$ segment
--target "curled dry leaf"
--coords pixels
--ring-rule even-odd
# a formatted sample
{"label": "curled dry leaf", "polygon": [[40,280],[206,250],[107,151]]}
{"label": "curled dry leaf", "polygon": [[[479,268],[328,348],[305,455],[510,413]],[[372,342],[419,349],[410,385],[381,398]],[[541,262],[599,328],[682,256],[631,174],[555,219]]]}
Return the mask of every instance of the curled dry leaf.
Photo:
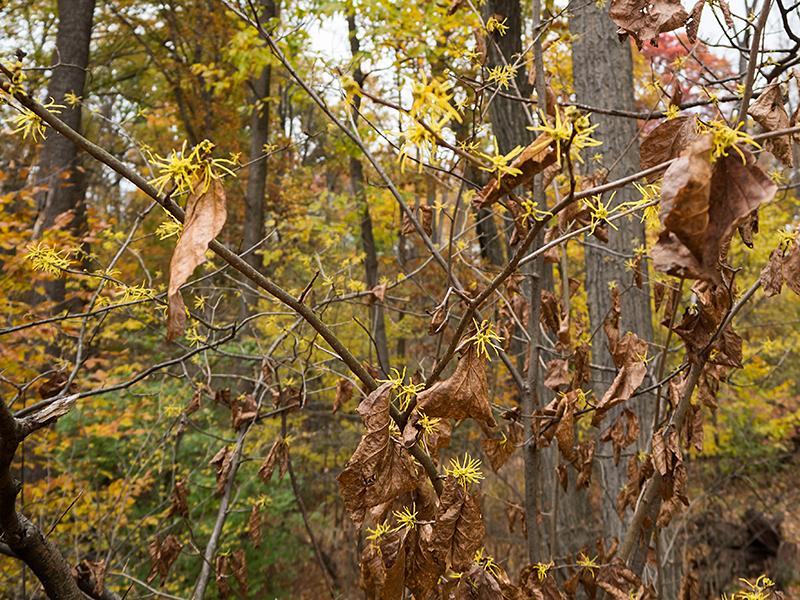
{"label": "curled dry leaf", "polygon": [[242,549],[232,550],[230,564],[232,573],[236,580],[241,591],[242,597],[247,598],[249,588],[248,583],[245,551]]}
{"label": "curled dry leaf", "polygon": [[[778,188],[757,164],[754,155],[745,148],[731,149],[711,166],[710,153],[713,142],[712,134],[705,134],[692,143],[686,151],[669,168],[663,177],[660,216],[665,228],[650,254],[655,268],[673,275],[720,282],[718,267],[721,249],[737,226],[762,204],[771,200]],[[739,150],[746,159],[743,163]]]}
{"label": "curled dry leaf", "polygon": [[393,533],[381,540],[377,549],[373,544],[369,544],[362,553],[360,564],[361,570],[359,584],[369,600],[402,600],[406,567],[406,547],[398,533]]}
{"label": "curled dry leaf", "polygon": [[436,335],[442,331],[446,325],[449,313],[449,309],[444,305],[436,308],[431,318],[431,321],[428,328],[428,335],[432,336]]}
{"label": "curled dry leaf", "polygon": [[405,579],[405,586],[411,591],[415,598],[428,598],[432,590],[446,570],[446,551],[435,552],[430,549],[430,543],[433,529],[431,524],[423,524],[408,532],[405,541],[407,551]]}
{"label": "curled dry leaf", "polygon": [[481,440],[481,444],[489,460],[490,465],[495,474],[503,466],[514,451],[515,447],[508,437],[501,438],[485,438]]}
{"label": "curled dry leaf", "polygon": [[76,567],[78,580],[83,582],[87,587],[91,584],[94,596],[101,597],[104,595],[106,574],[106,562],[104,558],[97,562],[92,562],[85,559]]}
{"label": "curled dry leaf", "polygon": [[572,391],[565,395],[560,402],[564,408],[559,407],[559,413],[561,413],[561,417],[556,428],[555,437],[558,443],[559,450],[563,458],[567,461],[573,460],[574,454],[573,445],[575,440],[574,419],[575,404],[578,396],[577,392]]}
{"label": "curled dry leaf", "polygon": [[344,404],[352,398],[354,389],[354,383],[347,379],[339,379],[337,382],[336,393],[333,410],[334,414],[344,406]]}
{"label": "curled dry leaf", "polygon": [[258,549],[261,545],[261,527],[260,506],[260,502],[254,502],[249,519],[248,526],[248,535],[253,544],[254,548]]}
{"label": "curled dry leaf", "polygon": [[201,390],[195,390],[190,401],[184,409],[184,414],[188,416],[200,410],[201,406],[201,400],[202,394]]}
{"label": "curled dry leaf", "polygon": [[572,389],[577,390],[581,389],[591,378],[588,343],[583,343],[575,348],[573,356],[575,370],[574,373]]}
{"label": "curled dry leaf", "polygon": [[226,220],[226,198],[223,185],[218,178],[212,178],[207,190],[203,191],[203,182],[199,180],[195,181],[195,190],[189,196],[187,200],[183,230],[172,257],[170,268],[170,280],[168,290],[168,307],[166,341],[170,342],[183,334],[186,321],[186,309],[179,289],[192,274],[195,268],[205,261],[209,243],[221,232]]}
{"label": "curled dry leaf", "polygon": [[228,574],[229,560],[227,555],[218,555],[216,559],[215,580],[220,597],[224,600],[229,599],[230,589],[227,579]]}
{"label": "curled dry leaf", "polygon": [[549,134],[542,134],[521,152],[512,162],[510,168],[517,169],[522,172],[515,175],[504,173],[499,178],[495,177],[477,194],[472,199],[473,206],[477,209],[490,206],[521,185],[530,185],[537,174],[549,166],[555,163],[557,159],[555,145]]}
{"label": "curled dry leaf", "polygon": [[669,32],[682,26],[686,21],[688,17],[679,0],[614,0],[611,5],[610,12],[610,18],[620,27],[618,34],[621,42],[631,35],[635,41],[640,51],[645,41],[649,41],[654,47],[658,47],[658,38],[660,33]]}
{"label": "curled dry leaf", "polygon": [[455,592],[455,600],[504,600],[503,593],[497,581],[488,572],[478,565],[473,565],[467,572],[462,574]]}
{"label": "curled dry leaf", "polygon": [[179,555],[183,546],[177,538],[173,534],[169,534],[162,544],[159,539],[151,543],[148,547],[148,551],[152,566],[151,570],[146,580],[149,583],[155,578],[156,574],[160,575],[160,584],[163,586],[168,574],[169,570]]}
{"label": "curled dry leaf", "polygon": [[279,465],[279,478],[280,480],[288,469],[289,453],[289,446],[283,438],[279,438],[273,443],[267,456],[260,467],[257,474],[267,486],[270,483],[276,464]]}
{"label": "curled dry leaf", "polygon": [[[800,124],[800,105],[799,103],[795,110],[790,119],[789,127],[794,127]],[[794,81],[799,93],[800,93],[800,69],[794,68],[792,71]],[[800,144],[800,132],[795,132],[793,135],[793,139],[795,143]]]}
{"label": "curled dry leaf", "polygon": [[527,539],[527,527],[525,510],[520,506],[506,501],[504,505],[509,527],[509,532],[514,534],[515,525],[518,519],[522,526],[522,531],[525,538]]}
{"label": "curled dry leaf", "polygon": [[690,44],[695,44],[697,40],[697,35],[704,6],[705,6],[706,0],[697,0],[686,22],[686,31],[688,40]]}
{"label": "curled dry leaf", "polygon": [[565,493],[567,492],[569,481],[569,473],[566,464],[560,464],[556,467],[560,485]]}
{"label": "curled dry leaf", "polygon": [[216,468],[217,495],[221,496],[223,494],[230,472],[230,462],[233,455],[233,450],[228,446],[224,446],[212,459],[212,460],[208,463]]}
{"label": "curled dry leaf", "polygon": [[578,476],[576,484],[576,491],[584,488],[588,488],[591,482],[592,470],[597,440],[591,440],[578,445],[576,449],[576,456],[572,463],[578,472]]}
{"label": "curled dry leaf", "polygon": [[433,233],[433,207],[426,205],[421,205],[419,208],[421,216],[421,223],[423,230],[428,237],[431,237]]}
{"label": "curled dry leaf", "polygon": [[168,516],[175,514],[187,519],[189,518],[189,512],[187,498],[188,493],[185,479],[180,479],[176,481],[170,508],[168,512]]}
{"label": "curled dry leaf", "polygon": [[546,363],[546,376],[544,382],[545,386],[553,390],[557,390],[559,386],[564,386],[569,385],[570,381],[568,369],[568,362],[564,359],[554,359]]}
{"label": "curled dry leaf", "polygon": [[460,420],[470,418],[488,423],[493,428],[496,424],[489,401],[486,374],[486,357],[479,354],[478,349],[471,342],[460,358],[455,371],[447,380],[438,382],[418,395],[417,399],[419,408],[429,417],[435,417]]}
{"label": "curled dry leaf", "polygon": [[238,431],[242,426],[247,424],[257,417],[258,412],[257,403],[251,394],[247,394],[241,399],[237,397],[231,400],[231,424],[234,430]]}
{"label": "curled dry leaf", "polygon": [[388,283],[384,283],[376,286],[371,290],[372,294],[371,298],[373,303],[377,301],[384,304]]}
{"label": "curled dry leaf", "polygon": [[357,409],[367,430],[343,472],[337,478],[346,508],[356,527],[360,528],[367,509],[387,501],[404,492],[413,490],[417,484],[416,469],[412,458],[407,451],[390,433],[390,410],[389,406],[392,384],[388,382],[383,384],[362,401]]}
{"label": "curled dry leaf", "polygon": [[783,259],[783,277],[786,284],[794,293],[800,295],[800,239],[793,243],[786,254]]}
{"label": "curled dry leaf", "polygon": [[539,600],[566,600],[567,596],[559,589],[558,585],[551,572],[547,572],[544,578],[540,577],[536,565],[531,564],[527,566],[520,572],[519,581],[519,587],[522,593],[523,598]]}
{"label": "curled dry leaf", "polygon": [[[757,100],[749,107],[747,111],[765,131],[770,132],[789,128],[789,118],[783,103],[783,95],[777,81],[773,81],[761,94]],[[764,148],[772,154],[787,167],[793,167],[793,155],[790,138],[788,134],[765,140]]]}
{"label": "curled dry leaf", "polygon": [[450,552],[452,569],[456,571],[466,570],[472,563],[472,559],[476,551],[481,547],[485,530],[479,505],[475,501],[457,481],[453,476],[448,476],[440,499],[440,503],[436,518],[431,534],[430,547],[433,552]]}
{"label": "curled dry leaf", "polygon": [[[69,375],[65,370],[54,374],[44,383],[38,388],[38,394],[40,398],[45,399],[53,398],[62,392],[69,379]],[[77,394],[80,388],[74,381],[69,387],[67,394],[72,395]]]}
{"label": "curled dry leaf", "polygon": [[612,384],[596,407],[592,419],[592,425],[596,427],[604,420],[608,411],[615,406],[629,399],[642,383],[647,372],[647,367],[641,359],[640,361],[626,364],[623,366],[615,378]]}

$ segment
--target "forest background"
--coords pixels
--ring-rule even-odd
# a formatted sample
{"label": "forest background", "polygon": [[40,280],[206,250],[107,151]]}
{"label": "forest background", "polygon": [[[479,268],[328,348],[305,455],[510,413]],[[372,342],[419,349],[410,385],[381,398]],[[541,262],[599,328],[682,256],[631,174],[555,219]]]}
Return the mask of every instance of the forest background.
{"label": "forest background", "polygon": [[[729,7],[723,0],[576,2],[493,0],[444,3],[344,2],[149,2],[145,0],[10,2],[0,8],[3,31],[0,211],[0,594],[5,598],[406,598],[717,598],[726,593],[742,600],[791,597],[800,582],[799,450],[800,446],[800,258],[796,158],[800,134],[799,5],[770,0]],[[320,53],[338,31],[344,56]]]}

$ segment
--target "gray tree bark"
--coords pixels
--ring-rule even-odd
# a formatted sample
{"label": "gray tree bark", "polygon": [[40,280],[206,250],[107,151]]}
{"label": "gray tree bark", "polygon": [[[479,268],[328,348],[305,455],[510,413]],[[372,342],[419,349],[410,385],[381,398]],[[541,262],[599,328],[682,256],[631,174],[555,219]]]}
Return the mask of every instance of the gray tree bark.
{"label": "gray tree bark", "polygon": [[[616,28],[606,9],[590,3],[576,12],[570,22],[570,33],[575,37],[572,46],[573,78],[576,100],[586,105],[635,111],[632,56],[629,42],[619,43]],[[644,285],[642,291],[631,284],[631,274],[625,272],[624,261],[634,256],[634,248],[645,242],[645,229],[639,218],[616,221],[617,229],[608,227],[609,243],[604,246],[592,238],[585,245],[586,287],[590,320],[592,331],[599,329],[610,308],[609,282],[615,281],[622,293],[620,336],[630,331],[649,342],[653,341],[652,316],[646,262],[642,262]],[[602,166],[608,170],[607,176],[614,179],[627,176],[639,170],[638,127],[635,120],[594,113],[590,119],[599,125],[594,137],[602,141]],[[615,467],[610,447],[605,445],[598,448],[595,468],[602,487],[601,511],[606,534],[622,539],[631,515],[622,523],[616,512],[617,495],[627,481],[623,460]],[[602,368],[593,371],[594,390],[598,398],[606,391],[616,370],[604,336],[598,335],[592,347],[592,362]],[[625,405],[637,414],[642,431],[638,446],[631,447],[628,451],[647,450],[652,431],[654,400],[650,394],[636,397]],[[613,206],[640,199],[635,189],[629,186],[618,190],[612,201],[608,195],[603,201]],[[622,405],[609,413],[606,422],[611,424],[621,410]]]}
{"label": "gray tree bark", "polygon": [[[65,99],[65,95],[70,93],[83,97],[87,71],[95,0],[58,0],[59,22],[48,93],[55,103],[64,106],[58,117],[76,131],[81,131],[81,105],[71,106]],[[39,172],[38,183],[47,185],[47,191],[36,195],[38,215],[34,228],[34,238],[40,238],[44,231],[52,227],[61,215],[73,211],[73,217],[69,224],[69,230],[77,236],[85,226],[85,209],[83,202],[85,198],[86,184],[84,174],[80,168],[81,157],[78,147],[62,136],[49,131],[38,162]],[[63,302],[65,295],[64,279],[56,279],[45,283],[46,298],[57,304],[54,310],[59,311],[58,303]]]}
{"label": "gray tree bark", "polygon": [[[362,162],[357,158],[351,155],[350,160],[350,176],[353,195],[356,199],[361,215],[361,233],[362,247],[365,254],[364,263],[366,284],[370,290],[378,285],[378,268],[377,249],[374,238],[372,221],[365,189],[365,181]],[[384,308],[383,303],[376,299],[371,308],[371,331],[378,358],[379,367],[386,377],[390,370],[390,361],[385,323]],[[351,12],[347,17],[351,51],[353,57],[356,62],[352,76],[361,89],[367,76],[361,70],[358,58],[360,47],[354,16]],[[357,114],[361,104],[360,99],[357,95],[353,100],[353,123],[357,124]]]}

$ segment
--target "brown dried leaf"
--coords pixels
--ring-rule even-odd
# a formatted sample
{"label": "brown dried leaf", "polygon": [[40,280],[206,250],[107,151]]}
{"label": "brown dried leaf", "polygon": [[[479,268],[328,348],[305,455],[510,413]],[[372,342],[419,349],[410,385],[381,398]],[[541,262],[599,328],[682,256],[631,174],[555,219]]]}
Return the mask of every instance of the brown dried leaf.
{"label": "brown dried leaf", "polygon": [[783,277],[786,284],[796,294],[800,295],[800,235],[799,239],[794,242],[789,249],[783,259]]}
{"label": "brown dried leaf", "polygon": [[242,597],[246,598],[248,594],[248,583],[245,551],[242,549],[232,550],[230,564],[232,573],[236,579],[242,595]]}
{"label": "brown dried leaf", "polygon": [[334,414],[344,406],[344,404],[352,398],[354,389],[354,383],[347,379],[339,379],[337,382],[337,387],[333,410]]}
{"label": "brown dried leaf", "polygon": [[432,228],[433,216],[433,207],[426,205],[421,205],[419,208],[421,216],[421,223],[423,230],[428,237],[431,237],[433,232]]}
{"label": "brown dried leaf", "polygon": [[388,282],[375,286],[371,291],[374,299],[384,304],[387,289],[388,285]]}
{"label": "brown dried leaf", "polygon": [[451,5],[448,11],[448,15],[453,15],[457,11],[459,7],[463,2],[463,0],[452,0]]}
{"label": "brown dried leaf", "polygon": [[561,454],[566,461],[571,461],[574,456],[574,452],[573,447],[575,439],[574,422],[575,403],[578,396],[577,392],[572,391],[562,398],[561,403],[564,407],[558,411],[563,413],[556,428],[555,437],[558,443],[559,450]]}
{"label": "brown dried leaf", "polygon": [[230,462],[233,455],[233,450],[228,446],[223,446],[208,464],[216,467],[216,477],[217,489],[216,491],[218,496],[222,495],[226,486],[230,472]]}
{"label": "brown dried leaf", "polygon": [[[543,255],[545,263],[554,264],[559,264],[560,262],[559,245],[553,245],[546,250]],[[558,227],[551,227],[546,230],[543,244],[546,245],[558,238]]]}
{"label": "brown dried leaf", "polygon": [[[773,81],[761,94],[757,100],[749,107],[747,113],[752,116],[763,129],[768,132],[789,128],[789,119],[783,103],[783,96],[778,81]],[[764,148],[771,153],[787,167],[793,168],[793,155],[790,138],[788,134],[765,140]]]}
{"label": "brown dried leaf", "polygon": [[82,581],[85,586],[91,585],[95,596],[100,597],[104,595],[105,588],[106,568],[106,562],[104,558],[97,562],[93,562],[83,559],[76,569],[78,579]]}
{"label": "brown dried leaf", "polygon": [[767,263],[762,269],[760,273],[760,280],[766,297],[769,298],[780,294],[783,282],[783,275],[782,248],[779,246],[772,250]]}
{"label": "brown dried leaf", "polygon": [[541,323],[547,327],[557,336],[561,321],[560,314],[560,310],[555,296],[549,290],[542,290],[541,294],[540,317]]}
{"label": "brown dried leaf", "polygon": [[155,541],[148,546],[148,551],[152,564],[152,568],[146,580],[149,583],[155,578],[156,574],[160,574],[160,585],[163,586],[167,577],[170,568],[180,554],[181,550],[183,546],[177,538],[173,534],[169,534],[162,544],[159,539]]}
{"label": "brown dried leaf", "polygon": [[[547,573],[544,578],[540,578],[536,565],[531,564],[527,566],[520,572],[519,581],[519,587],[522,592],[523,598],[531,600],[566,600],[564,593],[560,591],[551,571]],[[566,582],[564,586],[565,591],[569,594]],[[571,597],[574,593],[574,589],[570,595]]]}
{"label": "brown dried leaf", "polygon": [[368,600],[398,600],[402,598],[406,566],[406,549],[400,537],[396,532],[382,539],[377,549],[373,544],[369,544],[362,553],[360,563],[361,571],[359,585],[365,592]]}
{"label": "brown dried leaf", "polygon": [[717,4],[718,4],[723,13],[724,21],[728,29],[734,29],[734,24],[729,6],[726,0],[718,0]]}
{"label": "brown dried leaf", "polygon": [[256,418],[258,413],[257,403],[251,394],[247,394],[243,398],[239,399],[238,397],[231,400],[231,423],[234,430],[238,431],[243,426],[248,424]]}
{"label": "brown dried leaf", "polygon": [[565,464],[559,464],[557,467],[557,472],[562,489],[566,494],[568,487],[569,479],[569,475],[567,467]]}
{"label": "brown dried leaf", "polygon": [[431,551],[429,547],[433,527],[429,524],[422,524],[416,529],[408,532],[405,543],[407,549],[405,585],[413,594],[415,598],[428,598],[431,591],[444,573],[446,568],[446,552],[442,551],[436,552]]}
{"label": "brown dried leaf", "polygon": [[480,58],[480,63],[482,64],[486,61],[487,53],[487,47],[486,38],[483,32],[484,31],[482,27],[475,27],[472,31],[476,42],[476,46],[475,51],[479,54]]}
{"label": "brown dried leaf", "polygon": [[519,186],[530,184],[535,176],[547,167],[555,163],[557,158],[555,145],[549,134],[542,134],[521,152],[512,162],[510,167],[523,172],[517,175],[502,174],[500,178],[495,177],[477,194],[472,198],[472,204],[476,209],[488,207],[499,200]]}
{"label": "brown dried leaf", "polygon": [[357,409],[367,430],[343,472],[337,478],[346,508],[357,528],[360,528],[367,509],[378,505],[404,492],[413,490],[417,484],[416,470],[413,460],[406,450],[393,440],[389,428],[391,419],[389,405],[392,383],[388,382],[383,384],[362,401]]}
{"label": "brown dried leaf", "polygon": [[[720,282],[718,267],[721,249],[737,226],[762,204],[772,199],[778,188],[757,164],[754,155],[745,148],[732,149],[714,163],[710,181],[707,177],[712,139],[710,134],[706,134],[691,144],[689,148],[664,174],[660,215],[665,227],[651,253],[655,269],[675,275]],[[743,165],[740,150],[746,161]]]}
{"label": "brown dried leaf", "polygon": [[666,289],[666,284],[657,281],[652,284],[653,289],[654,299],[654,311],[658,312],[664,296]]}
{"label": "brown dried leaf", "polygon": [[215,579],[218,591],[222,600],[228,600],[230,589],[227,579],[229,563],[228,555],[218,555],[216,559]]}
{"label": "brown dried leaf", "polygon": [[697,35],[703,10],[706,0],[698,0],[689,15],[689,17],[686,23],[686,27],[687,37],[690,44],[695,44],[697,40]]}
{"label": "brown dried leaf", "polygon": [[172,500],[168,515],[178,514],[182,517],[188,519],[189,517],[189,512],[187,498],[188,493],[187,491],[185,479],[178,479],[173,492]]}
{"label": "brown dried leaf", "polygon": [[207,190],[203,191],[203,180],[196,180],[194,184],[195,189],[187,199],[183,230],[172,257],[170,267],[170,279],[168,291],[168,307],[166,341],[169,342],[182,335],[185,328],[186,318],[185,306],[179,289],[192,274],[195,268],[205,261],[209,243],[221,232],[226,220],[226,198],[224,188],[219,178],[214,177],[211,181]]}
{"label": "brown dried leaf", "polygon": [[471,343],[461,356],[455,371],[451,377],[444,381],[438,382],[418,395],[418,406],[429,417],[435,417],[460,420],[470,418],[488,423],[490,427],[496,426],[489,401],[485,367],[486,357],[479,354],[477,348]]}
{"label": "brown dried leaf", "polygon": [[201,406],[201,402],[202,392],[199,390],[195,390],[190,401],[184,409],[184,414],[188,416],[200,410]]}
{"label": "brown dried leaf", "polygon": [[546,376],[544,381],[544,385],[549,388],[555,390],[560,386],[565,385],[569,385],[570,381],[568,369],[568,364],[567,360],[561,359],[555,359],[546,363]]}
{"label": "brown dried leaf", "polygon": [[485,438],[481,440],[481,444],[489,460],[490,465],[495,474],[504,465],[515,449],[514,444],[506,437],[497,439],[493,438]]}
{"label": "brown dried leaf", "polygon": [[455,592],[455,600],[503,600],[504,597],[499,585],[495,579],[479,565],[473,565],[467,572],[462,574]]}
{"label": "brown dried leaf", "polygon": [[525,510],[521,506],[505,501],[504,506],[509,526],[509,532],[513,533],[518,518],[522,526],[522,531],[525,538],[527,539],[527,526]]}
{"label": "brown dried leaf", "polygon": [[[794,127],[800,124],[800,104],[798,104],[790,120],[790,127]],[[800,91],[800,69],[794,68],[792,71],[793,77],[799,93]],[[800,132],[795,132],[793,135],[793,139],[795,143],[800,144]]]}
{"label": "brown dried leaf", "polygon": [[647,367],[643,361],[636,362],[624,365],[615,378],[612,384],[598,404],[592,418],[592,425],[596,427],[605,417],[608,410],[629,399],[642,383],[647,372]]}
{"label": "brown dried leaf", "polygon": [[680,0],[614,0],[611,5],[610,12],[610,17],[621,28],[618,32],[620,41],[624,41],[629,34],[633,37],[640,51],[645,41],[649,41],[654,47],[658,47],[658,38],[660,33],[668,32],[680,27],[686,22],[688,15],[681,5]]}
{"label": "brown dried leaf", "polygon": [[[41,399],[48,399],[57,396],[64,388],[69,378],[69,374],[64,371],[53,374],[45,383],[38,387],[38,394]],[[80,388],[74,381],[70,386],[68,393],[69,395],[76,394]]]}
{"label": "brown dried leaf", "polygon": [[663,178],[659,218],[667,230],[672,232],[689,250],[698,262],[702,262],[706,231],[709,221],[709,196],[712,172],[711,165],[711,150],[713,143],[713,135],[704,135],[689,145],[687,150],[668,169]]}
{"label": "brown dried leaf", "polygon": [[619,342],[619,326],[621,311],[621,297],[619,289],[616,285],[611,289],[611,304],[608,313],[604,319],[603,324],[603,328],[608,339],[608,346],[612,354],[616,354],[616,347]]}
{"label": "brown dried leaf", "polygon": [[575,348],[573,356],[575,370],[574,373],[572,390],[577,390],[581,389],[583,385],[591,379],[589,356],[588,343],[584,343]]}
{"label": "brown dried leaf", "polygon": [[248,535],[253,544],[254,548],[258,549],[261,545],[261,531],[260,502],[254,502],[249,519],[248,526]]}
{"label": "brown dried leaf", "polygon": [[576,457],[572,464],[579,472],[576,484],[576,491],[590,487],[593,464],[597,440],[592,440],[579,444],[576,450]]}
{"label": "brown dried leaf", "polygon": [[480,508],[469,494],[461,487],[453,476],[448,476],[440,499],[440,503],[436,518],[431,534],[430,547],[432,551],[450,552],[452,569],[458,571],[466,570],[472,563],[472,559],[476,551],[481,547],[485,530],[481,515]]}

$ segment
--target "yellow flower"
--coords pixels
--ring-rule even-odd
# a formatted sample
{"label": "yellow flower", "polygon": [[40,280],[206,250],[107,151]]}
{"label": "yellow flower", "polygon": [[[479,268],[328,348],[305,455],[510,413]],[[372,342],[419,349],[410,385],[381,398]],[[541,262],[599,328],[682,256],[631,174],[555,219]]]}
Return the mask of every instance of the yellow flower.
{"label": "yellow flower", "polygon": [[515,175],[523,174],[521,170],[508,166],[506,164],[523,151],[522,147],[518,146],[505,156],[499,153],[496,136],[494,139],[494,155],[489,155],[482,152],[478,154],[492,163],[492,167],[480,167],[480,169],[491,173],[497,172],[498,180],[502,174]]}
{"label": "yellow flower", "polygon": [[451,467],[443,469],[447,475],[451,475],[457,479],[459,484],[466,489],[468,482],[476,483],[484,479],[480,469],[481,461],[470,457],[469,454],[465,454],[463,465],[458,458],[450,460]]}
{"label": "yellow flower", "polygon": [[491,324],[488,320],[484,320],[480,325],[473,319],[474,324],[477,332],[471,337],[464,341],[464,344],[471,342],[475,345],[479,356],[483,354],[489,359],[490,358],[486,345],[494,349],[497,355],[502,348],[494,342],[502,343],[504,338],[496,334],[493,329]]}
{"label": "yellow flower", "polygon": [[497,31],[501,37],[507,32],[508,26],[506,25],[507,19],[504,19],[501,23],[493,16],[486,22],[486,30],[490,33]]}
{"label": "yellow flower", "polygon": [[34,269],[38,271],[60,275],[61,271],[67,269],[71,266],[71,262],[68,251],[57,251],[41,242],[35,245],[32,244],[27,246],[28,251],[25,258],[31,262]]}

